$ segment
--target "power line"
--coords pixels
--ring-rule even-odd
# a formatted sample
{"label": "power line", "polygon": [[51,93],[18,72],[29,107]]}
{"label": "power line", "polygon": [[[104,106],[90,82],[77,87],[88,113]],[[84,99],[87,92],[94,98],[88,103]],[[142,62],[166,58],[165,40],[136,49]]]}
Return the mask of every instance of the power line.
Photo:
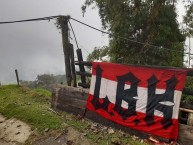
{"label": "power line", "polygon": [[75,33],[72,26],[70,21],[68,21],[69,23],[74,36],[75,41],[77,46],[77,49],[79,49],[78,43],[76,38]]}
{"label": "power line", "polygon": [[[70,21],[68,21],[69,23],[74,36],[75,42],[78,50],[79,49],[80,49],[78,45],[80,45],[77,41],[76,36],[74,30]],[[84,49],[87,53],[89,56],[90,53],[83,47],[80,48]]]}
{"label": "power line", "polygon": [[[134,40],[120,36],[116,36],[116,37],[127,40],[133,42],[140,44],[146,45],[156,48],[160,49],[164,49],[175,52],[182,53],[190,55],[193,55],[193,54],[187,52],[175,50],[163,47],[157,46],[150,44]],[[110,33],[96,28],[85,23],[73,18],[69,18],[71,19],[86,26],[98,31],[104,33],[104,34],[108,34],[108,35],[112,36],[114,35]]]}
{"label": "power line", "polygon": [[84,50],[89,56],[90,53],[84,46],[78,43],[81,47],[83,50],[84,48]]}
{"label": "power line", "polygon": [[[82,44],[81,46],[77,41],[76,36],[71,23],[72,22],[68,21],[69,23],[74,36],[75,42],[78,50],[79,49],[80,49],[78,45],[80,45],[82,49],[86,52],[87,52],[88,56],[90,54],[83,46],[82,48]],[[93,58],[94,58],[94,57],[93,56]]]}
{"label": "power line", "polygon": [[[120,36],[116,36],[116,37],[127,40],[127,41],[134,42],[136,43],[150,46],[154,48],[163,49],[171,51],[185,54],[189,55],[193,55],[192,53],[190,53],[182,51],[175,50],[167,48],[154,45],[138,41],[134,40],[124,37]],[[31,19],[20,20],[14,21],[10,21],[0,22],[0,24],[9,24],[14,23],[25,22],[36,21],[49,20],[54,19],[58,17],[62,16],[64,15],[59,15],[55,16],[52,16],[39,18]],[[110,33],[99,29],[85,23],[71,17],[69,18],[77,22],[93,29],[105,34],[109,34],[108,35],[112,36],[114,35]]]}
{"label": "power line", "polygon": [[85,23],[71,17],[70,19],[71,19],[86,26],[98,31],[102,32],[103,33],[111,35],[110,33],[96,28]]}
{"label": "power line", "polygon": [[32,19],[19,20],[15,21],[10,21],[0,22],[0,24],[7,24],[16,23],[25,22],[36,21],[49,20],[59,17],[60,16],[50,16],[48,17],[44,17]]}

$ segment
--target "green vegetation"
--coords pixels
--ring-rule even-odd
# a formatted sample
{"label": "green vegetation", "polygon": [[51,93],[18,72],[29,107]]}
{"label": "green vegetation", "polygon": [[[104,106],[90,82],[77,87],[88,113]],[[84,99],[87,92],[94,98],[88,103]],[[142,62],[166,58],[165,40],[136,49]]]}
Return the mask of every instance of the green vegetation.
{"label": "green vegetation", "polygon": [[19,87],[15,85],[8,85],[6,86],[0,86],[0,113],[4,115],[5,117],[10,118],[14,117],[23,121],[31,125],[32,129],[37,129],[38,132],[41,133],[47,128],[53,131],[59,132],[65,130],[66,127],[71,126],[76,129],[81,133],[85,134],[85,137],[96,143],[101,145],[112,144],[112,141],[121,143],[123,145],[129,144],[132,145],[145,145],[145,143],[141,143],[141,140],[138,138],[130,136],[130,135],[114,129],[112,133],[108,133],[108,128],[92,122],[92,121],[85,119],[81,120],[77,120],[75,116],[64,112],[57,115],[57,114],[49,110],[51,98],[51,92],[43,89],[34,89],[32,90],[28,88],[24,87]]}
{"label": "green vegetation", "polygon": [[184,23],[185,23],[187,28],[186,29],[188,30],[186,30],[188,34],[189,35],[193,35],[193,1],[188,0],[186,3],[186,15],[184,17]]}
{"label": "green vegetation", "polygon": [[104,56],[109,56],[109,47],[105,46],[101,47],[97,47],[99,48],[95,47],[93,51],[93,52],[88,55],[87,60],[87,61],[91,62],[95,60],[97,60],[106,61],[104,60],[103,59]]}
{"label": "green vegetation", "polygon": [[36,79],[37,80],[32,81],[28,81],[20,80],[20,84],[24,86],[26,86],[33,89],[36,88],[41,88],[46,89],[52,91],[54,85],[59,84],[66,84],[66,77],[65,75],[61,75],[45,74],[40,74],[42,75],[38,75]]}
{"label": "green vegetation", "polygon": [[[187,27],[182,29],[181,30],[177,21],[177,16],[176,9],[177,3],[181,0],[123,0],[119,1],[111,0],[86,0],[82,7],[83,15],[86,11],[87,7],[95,6],[99,9],[99,13],[103,27],[107,31],[112,35],[109,36],[110,42],[109,46],[102,47],[106,49],[94,48],[93,52],[88,56],[87,60],[92,61],[96,59],[101,60],[101,56],[105,56],[106,55],[110,56],[110,61],[118,63],[148,65],[171,66],[179,67],[183,67],[184,54],[184,45],[186,36],[192,37],[193,33],[193,1],[191,0],[184,1],[183,3],[186,8],[186,14],[184,17],[184,23]],[[193,104],[193,96],[183,95],[182,97],[182,101],[188,103]],[[193,88],[193,79],[188,78],[187,83],[187,87]],[[143,43],[136,43],[137,41]],[[153,45],[158,46],[157,47],[152,46]],[[173,51],[167,50],[169,49]]]}
{"label": "green vegetation", "polygon": [[[177,0],[125,0],[118,1],[112,0],[85,0],[85,4],[81,7],[84,14],[88,6],[95,6],[99,9],[99,13],[104,30],[105,28],[110,34],[110,45],[109,43],[110,50],[109,54],[112,62],[118,62],[125,63],[147,65],[177,66],[183,66],[183,49],[185,38],[180,29],[177,20],[176,6]],[[162,48],[168,48],[174,50],[172,51],[166,50]],[[136,43],[137,40],[140,43]],[[156,45],[157,47],[151,46]]]}
{"label": "green vegetation", "polygon": [[[182,95],[182,100],[181,98],[182,102],[186,103],[191,104],[193,105],[193,96],[187,95]],[[189,88],[193,89],[193,77],[187,77],[186,83],[185,86],[187,86]]]}
{"label": "green vegetation", "polygon": [[65,113],[65,121],[68,125],[72,126],[79,131],[84,134],[87,138],[100,145],[107,145],[107,144],[111,145],[115,144],[120,145],[148,145],[142,141],[142,140],[135,136],[131,136],[119,130],[114,129],[110,128],[113,130],[113,134],[109,132],[107,127],[94,123],[92,121],[85,119],[87,120],[82,120],[72,119],[75,118],[71,115]]}
{"label": "green vegetation", "polygon": [[37,128],[41,133],[45,128],[56,129],[61,128],[62,118],[56,115],[49,111],[47,110],[50,106],[50,102],[51,94],[50,92],[42,89],[29,90],[29,89],[23,87],[19,87],[15,85],[9,85],[7,86],[1,86],[0,89],[0,113],[9,118],[14,117],[32,125],[33,129]]}
{"label": "green vegetation", "polygon": [[49,97],[49,99],[52,93],[50,91],[40,88],[35,88],[37,89],[33,89],[32,92],[37,93],[40,95],[47,97]]}

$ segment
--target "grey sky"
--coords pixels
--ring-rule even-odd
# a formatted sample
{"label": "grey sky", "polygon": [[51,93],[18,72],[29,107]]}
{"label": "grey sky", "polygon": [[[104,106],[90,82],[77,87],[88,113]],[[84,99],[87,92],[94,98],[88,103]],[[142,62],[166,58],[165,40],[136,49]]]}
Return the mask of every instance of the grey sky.
{"label": "grey sky", "polygon": [[[48,73],[53,74],[64,74],[65,72],[64,60],[62,48],[61,34],[59,32],[56,28],[53,20],[49,22],[47,21],[34,22],[20,23],[14,24],[0,25],[0,82],[4,84],[9,83],[15,83],[16,81],[14,71],[17,67],[21,80],[34,80],[38,74]],[[41,17],[57,15],[71,15],[72,17],[87,23],[98,28],[101,28],[101,24],[97,9],[93,10],[91,8],[86,11],[85,17],[82,17],[81,6],[84,2],[84,0],[0,0],[0,21],[6,21],[27,19]],[[85,49],[89,52],[91,52],[95,46],[99,46],[108,45],[108,37],[104,36],[100,33],[71,20],[78,41],[82,50],[84,57],[88,54]],[[185,13],[180,3],[178,6],[178,13],[180,16]],[[74,45],[75,50],[76,49],[76,45]],[[74,43],[74,40],[70,40]],[[179,20],[182,21],[181,17]]]}
{"label": "grey sky", "polygon": [[[38,74],[48,73],[59,74],[64,74],[65,72],[64,60],[62,48],[61,34],[59,32],[56,28],[54,24],[55,21],[41,21],[39,22],[32,22],[12,24],[0,25],[0,80],[3,84],[8,83],[15,83],[15,78],[14,69],[18,69],[20,75],[20,79],[25,80],[34,80]],[[5,21],[26,19],[33,18],[49,16],[58,15],[71,15],[72,17],[85,22],[98,28],[101,28],[100,18],[99,18],[97,10],[93,10],[89,9],[85,15],[86,16],[82,18],[81,7],[85,0],[19,0],[15,1],[11,0],[2,0],[0,3],[0,21]],[[83,53],[84,57],[88,54],[85,49],[90,52],[96,46],[108,45],[108,38],[100,33],[77,23],[78,22],[71,21],[79,43],[82,48]],[[74,43],[74,39],[70,41]],[[74,45],[74,46],[76,50],[76,45]]]}

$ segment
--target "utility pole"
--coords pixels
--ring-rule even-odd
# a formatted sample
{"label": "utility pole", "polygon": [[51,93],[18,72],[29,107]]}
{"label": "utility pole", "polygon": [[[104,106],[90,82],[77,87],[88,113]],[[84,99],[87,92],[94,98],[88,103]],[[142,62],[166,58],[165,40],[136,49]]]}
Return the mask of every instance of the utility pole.
{"label": "utility pole", "polygon": [[75,71],[74,56],[74,52],[72,44],[70,44],[69,39],[69,34],[68,21],[70,18],[70,16],[62,16],[58,18],[58,22],[57,22],[61,30],[62,35],[63,49],[65,62],[65,66],[66,74],[67,84],[68,86],[72,86],[76,87],[76,76]]}

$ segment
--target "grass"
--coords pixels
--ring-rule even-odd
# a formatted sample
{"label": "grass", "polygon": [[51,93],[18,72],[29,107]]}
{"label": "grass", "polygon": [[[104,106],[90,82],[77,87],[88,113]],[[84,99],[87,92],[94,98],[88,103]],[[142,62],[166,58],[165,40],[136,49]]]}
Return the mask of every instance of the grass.
{"label": "grass", "polygon": [[122,145],[149,145],[141,141],[141,139],[138,139],[140,138],[133,140],[135,139],[132,139],[137,137],[133,137],[126,133],[122,134],[123,132],[121,131],[114,129],[113,128],[114,132],[113,134],[109,134],[107,130],[108,129],[102,129],[105,127],[99,124],[96,126],[99,126],[94,129],[91,127],[93,124],[94,123],[95,125],[95,123],[91,121],[87,119],[79,120],[73,118],[76,118],[72,115],[64,112],[63,114],[64,120],[64,122],[71,126],[72,126],[80,132],[84,134],[85,134],[86,137],[93,142],[99,145],[113,145],[115,144],[120,145],[117,143],[111,144],[112,140],[118,140],[118,142]]}
{"label": "grass", "polygon": [[33,89],[32,92],[37,93],[40,95],[41,95],[45,97],[49,97],[50,98],[52,94],[51,92],[42,88],[35,88],[37,89]]}
{"label": "grass", "polygon": [[32,125],[33,128],[37,128],[38,131],[42,132],[45,128],[56,129],[60,128],[62,121],[62,117],[56,115],[49,111],[48,110],[49,106],[50,108],[50,103],[51,93],[47,91],[42,89],[38,89],[32,90],[22,87],[19,87],[15,85],[9,85],[7,86],[1,86],[0,89],[0,113],[9,118],[13,117],[21,120]]}
{"label": "grass", "polygon": [[91,121],[86,119],[84,120],[78,120],[72,115],[64,112],[59,115],[54,114],[47,109],[50,107],[51,97],[51,92],[40,88],[32,90],[24,87],[19,87],[15,85],[8,85],[6,86],[0,86],[0,113],[9,118],[13,117],[21,120],[31,125],[32,129],[37,129],[38,133],[43,133],[46,128],[50,129],[57,132],[65,129],[66,125],[71,126],[76,129],[80,132],[85,134],[88,139],[98,144],[103,145],[111,144],[112,139],[118,139],[124,145],[128,144],[131,145],[145,145],[145,143],[141,143],[140,140],[133,140],[132,137],[127,134],[124,135],[124,137],[120,135],[120,131],[116,130],[113,134],[108,134],[107,130],[105,131],[98,130],[93,131],[91,125],[94,123]]}

